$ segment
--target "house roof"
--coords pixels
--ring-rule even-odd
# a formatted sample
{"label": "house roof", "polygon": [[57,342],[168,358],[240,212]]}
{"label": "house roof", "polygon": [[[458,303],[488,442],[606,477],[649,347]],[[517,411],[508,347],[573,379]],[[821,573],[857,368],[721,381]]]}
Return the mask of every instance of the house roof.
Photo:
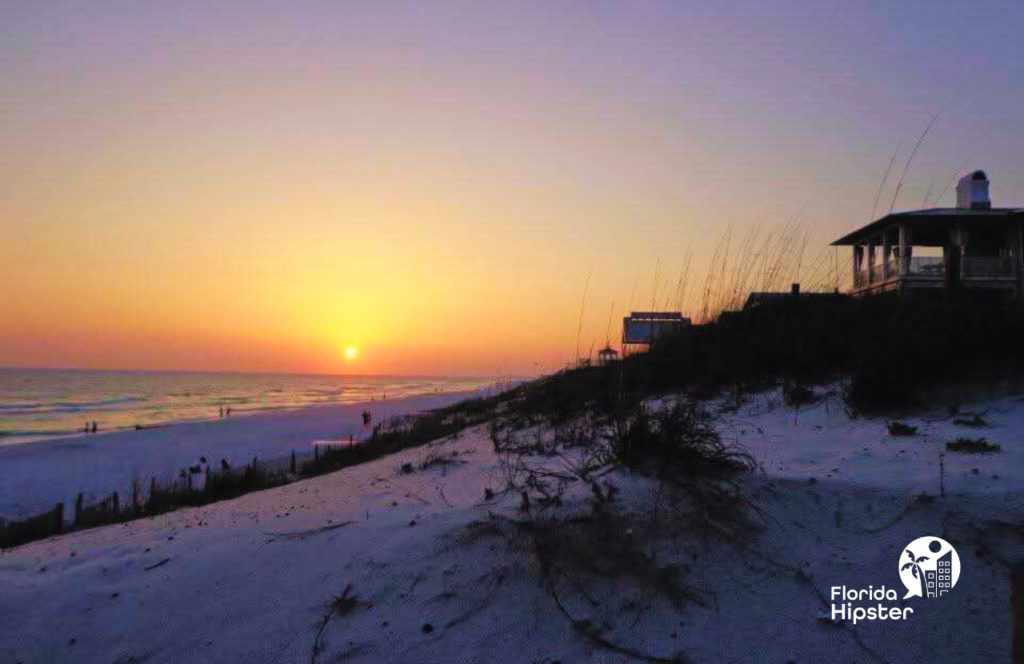
{"label": "house roof", "polygon": [[685,317],[679,312],[632,312],[630,316],[623,319],[623,344],[651,344],[655,337],[673,330],[691,325],[690,319]]}
{"label": "house roof", "polygon": [[831,243],[832,247],[858,244],[888,226],[898,222],[918,222],[938,225],[955,221],[989,221],[1017,217],[1024,218],[1024,208],[999,208],[987,209],[947,208],[933,208],[896,213],[887,215],[842,237]]}
{"label": "house roof", "polygon": [[671,321],[676,320],[683,320],[684,318],[681,312],[666,312],[644,311],[634,311],[626,318],[633,320],[655,320],[662,321],[667,320]]}
{"label": "house roof", "polygon": [[744,304],[743,309],[746,310],[759,305],[770,302],[780,302],[796,300],[796,299],[803,300],[813,299],[818,300],[827,298],[836,299],[844,296],[835,292],[826,292],[804,291],[796,293],[787,291],[783,292],[751,292]]}

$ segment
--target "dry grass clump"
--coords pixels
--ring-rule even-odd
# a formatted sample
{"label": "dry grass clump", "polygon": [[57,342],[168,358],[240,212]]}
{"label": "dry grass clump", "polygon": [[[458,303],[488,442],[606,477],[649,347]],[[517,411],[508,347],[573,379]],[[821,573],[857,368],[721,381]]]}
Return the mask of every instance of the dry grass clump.
{"label": "dry grass clump", "polygon": [[963,417],[954,419],[952,424],[959,426],[974,428],[987,427],[988,423],[981,415],[975,414],[969,417]]}
{"label": "dry grass clump", "polygon": [[918,428],[899,421],[892,421],[887,423],[887,429],[890,435],[895,437],[912,436],[916,435]]}
{"label": "dry grass clump", "polygon": [[416,470],[425,471],[434,468],[441,468],[443,475],[449,468],[467,463],[468,462],[460,457],[461,453],[458,450],[446,451],[435,449],[427,453],[417,466],[410,462],[403,463],[399,470],[399,474],[411,474]]}
{"label": "dry grass clump", "polygon": [[[674,542],[716,539],[745,545],[757,530],[756,510],[741,492],[737,477],[756,467],[750,455],[723,442],[711,414],[696,401],[685,399],[669,402],[657,410],[638,402],[607,400],[608,409],[579,408],[573,417],[555,411],[547,427],[536,424],[536,414],[520,414],[518,421],[495,421],[490,432],[506,478],[505,492],[521,495],[519,518],[494,517],[467,527],[460,541],[470,543],[486,537],[502,537],[512,548],[530,553],[538,565],[546,591],[574,629],[598,647],[636,660],[653,662],[684,661],[682,653],[653,654],[647,644],[635,644],[626,621],[639,622],[648,611],[679,610],[692,603],[705,604],[709,597],[687,582],[688,567],[675,556],[658,555]],[[651,497],[622,499],[614,472],[643,475],[654,482]],[[573,503],[567,502],[574,485],[589,492],[572,491]]]}
{"label": "dry grass clump", "polygon": [[797,407],[812,404],[816,402],[817,398],[813,391],[809,388],[798,383],[787,382],[783,387],[783,397],[786,405],[792,407]]}
{"label": "dry grass clump", "polygon": [[971,454],[980,454],[995,453],[1001,451],[1001,445],[991,443],[985,438],[970,439],[961,437],[951,442],[946,442],[946,449],[955,452]]}
{"label": "dry grass clump", "polygon": [[752,470],[754,466],[753,458],[745,452],[725,444],[715,428],[713,416],[701,405],[691,400],[683,400],[668,404],[663,410],[652,413],[646,408],[639,408],[626,416],[613,419],[614,434],[610,444],[616,460],[626,467],[653,473],[664,479],[684,484],[696,480],[725,480],[741,472]]}

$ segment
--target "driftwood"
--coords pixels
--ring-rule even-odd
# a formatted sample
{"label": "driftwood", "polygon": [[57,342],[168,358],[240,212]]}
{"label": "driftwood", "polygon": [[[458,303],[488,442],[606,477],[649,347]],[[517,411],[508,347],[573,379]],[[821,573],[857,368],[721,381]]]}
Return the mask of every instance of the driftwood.
{"label": "driftwood", "polygon": [[352,521],[339,522],[341,523],[327,525],[312,529],[300,531],[282,532],[277,533],[271,532],[266,532],[263,534],[269,537],[268,543],[280,540],[291,541],[300,540],[329,531],[341,528],[351,524]]}
{"label": "driftwood", "polygon": [[160,567],[164,565],[170,561],[170,557],[164,559],[150,566],[144,568],[144,571],[149,571]]}

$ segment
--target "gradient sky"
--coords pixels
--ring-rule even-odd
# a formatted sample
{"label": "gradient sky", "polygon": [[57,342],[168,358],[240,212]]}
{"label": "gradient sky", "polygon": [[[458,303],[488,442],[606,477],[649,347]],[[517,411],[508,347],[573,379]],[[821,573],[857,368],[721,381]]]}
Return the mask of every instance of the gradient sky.
{"label": "gradient sky", "polygon": [[[960,165],[989,171],[995,205],[1024,205],[1024,6],[1020,3],[701,3],[197,2],[7,2],[0,14],[0,365],[372,373],[527,374],[562,365],[574,355],[584,282],[589,275],[581,348],[604,345],[610,309],[648,308],[656,282],[675,278],[688,245],[698,274],[724,229],[779,224],[801,212],[810,254],[868,219],[882,172],[900,140],[905,144],[896,171],[930,118],[941,112],[902,189],[896,208],[920,207],[929,186],[940,190]],[[350,343],[361,347],[359,360],[346,363],[341,350]]]}

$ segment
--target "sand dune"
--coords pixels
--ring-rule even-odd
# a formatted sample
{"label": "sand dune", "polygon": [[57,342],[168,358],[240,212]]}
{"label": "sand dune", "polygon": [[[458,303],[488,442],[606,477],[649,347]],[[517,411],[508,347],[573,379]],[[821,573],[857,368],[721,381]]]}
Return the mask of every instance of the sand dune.
{"label": "sand dune", "polygon": [[[0,660],[15,662],[111,661],[324,662],[621,662],[634,660],[583,638],[553,602],[530,549],[498,535],[497,525],[519,517],[517,495],[484,500],[485,488],[500,489],[504,477],[485,429],[477,428],[462,437],[239,499],[32,543],[0,556]],[[1010,660],[1007,561],[1024,557],[1020,540],[1005,525],[1024,521],[1024,468],[1015,436],[1024,417],[1024,403],[1011,399],[989,403],[987,436],[1004,450],[990,457],[948,455],[947,497],[922,499],[917,494],[938,492],[932,455],[956,428],[949,420],[910,419],[926,433],[914,438],[890,439],[881,419],[854,419],[821,403],[795,414],[769,392],[728,416],[722,432],[733,432],[754,453],[765,470],[744,480],[742,489],[763,511],[761,532],[748,549],[692,537],[656,544],[658,563],[676,565],[703,600],[678,607],[619,582],[595,590],[596,608],[579,598],[565,601],[569,612],[603,612],[613,618],[599,628],[606,639],[664,659],[679,656],[702,662],[1001,662]],[[961,582],[943,599],[900,602],[916,609],[910,621],[834,625],[819,619],[832,585],[901,587],[897,571],[905,544],[926,534],[941,535],[958,547],[963,565]],[[620,511],[641,510],[653,499],[651,480],[620,472],[607,477],[621,489]],[[399,469],[436,453],[456,454],[463,463],[404,474]],[[588,489],[582,486],[561,509],[586,512]]]}

